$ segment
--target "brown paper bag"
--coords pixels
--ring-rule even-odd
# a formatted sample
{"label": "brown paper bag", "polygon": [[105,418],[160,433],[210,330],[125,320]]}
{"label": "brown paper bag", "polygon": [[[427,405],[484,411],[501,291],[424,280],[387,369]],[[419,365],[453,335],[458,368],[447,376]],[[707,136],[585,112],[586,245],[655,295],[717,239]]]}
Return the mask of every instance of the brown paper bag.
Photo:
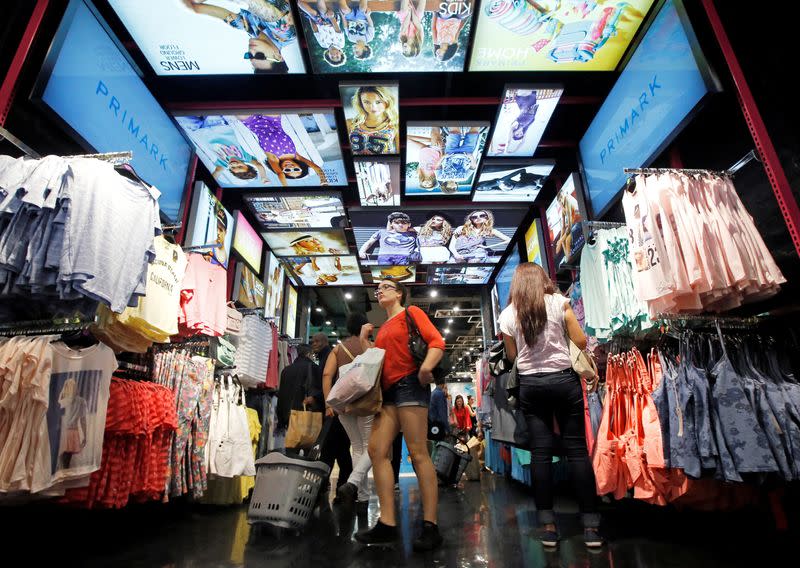
{"label": "brown paper bag", "polygon": [[323,413],[307,411],[304,404],[302,411],[298,410],[292,410],[290,416],[289,424],[285,439],[285,448],[304,448],[311,447],[316,441],[322,429],[322,425]]}

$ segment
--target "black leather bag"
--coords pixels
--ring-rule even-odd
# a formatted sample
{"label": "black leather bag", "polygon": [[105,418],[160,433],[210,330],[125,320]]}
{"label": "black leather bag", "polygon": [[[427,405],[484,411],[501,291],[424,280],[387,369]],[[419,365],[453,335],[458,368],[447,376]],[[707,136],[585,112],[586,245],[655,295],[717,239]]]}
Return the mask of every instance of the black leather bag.
{"label": "black leather bag", "polygon": [[[407,308],[405,313],[408,330],[408,346],[412,357],[419,367],[425,359],[428,351],[428,346],[425,340],[422,336],[414,319]],[[442,359],[433,371],[434,380],[444,378],[449,372],[447,369],[448,365],[445,359],[447,358],[445,353]]]}
{"label": "black leather bag", "polygon": [[493,343],[489,351],[489,371],[492,376],[497,377],[510,371],[512,364],[506,359],[504,343],[501,339]]}

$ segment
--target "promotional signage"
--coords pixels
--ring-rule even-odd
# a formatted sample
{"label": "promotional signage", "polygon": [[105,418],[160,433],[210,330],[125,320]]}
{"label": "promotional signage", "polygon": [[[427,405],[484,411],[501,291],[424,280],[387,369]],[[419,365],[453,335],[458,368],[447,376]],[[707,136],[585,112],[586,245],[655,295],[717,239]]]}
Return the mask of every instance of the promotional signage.
{"label": "promotional signage", "polygon": [[188,246],[198,247],[207,246],[213,262],[227,268],[229,261],[234,229],[234,218],[222,205],[203,182],[196,182],[190,211],[188,228],[185,241]]}
{"label": "promotional signage", "polygon": [[266,290],[262,281],[251,271],[247,265],[240,263],[237,265],[233,296],[234,301],[247,308],[264,308],[266,304]]}
{"label": "promotional signage", "polygon": [[340,89],[351,151],[355,155],[375,155],[398,154],[400,129],[399,118],[399,83],[340,83]]}
{"label": "promotional signage", "polygon": [[296,337],[296,326],[298,295],[296,288],[290,284],[286,289],[286,299],[285,322],[282,332],[292,338]]}
{"label": "promotional signage", "polygon": [[159,206],[161,213],[173,222],[178,220],[192,151],[190,146],[147,88],[136,71],[95,14],[82,0],[71,0],[61,23],[31,97],[43,103],[64,121],[75,138],[90,152],[133,151],[131,164],[139,176],[160,191]]}
{"label": "promotional signage", "polygon": [[214,0],[210,2],[162,0],[108,0],[157,74],[168,76],[192,75],[269,74],[306,73],[289,2],[284,1],[270,1],[240,2],[233,0]]}
{"label": "promotional signage", "polygon": [[563,87],[559,86],[512,85],[505,88],[502,103],[495,123],[495,127],[487,154],[490,157],[529,157],[533,155],[552,116],[563,93]]}
{"label": "promotional signage", "polygon": [[679,0],[667,0],[662,7],[580,142],[579,149],[591,207],[595,216],[601,216],[616,198],[626,182],[625,168],[647,167],[677,135],[709,92],[718,91],[720,87],[697,45],[697,41]]}
{"label": "promotional signage", "polygon": [[548,207],[546,211],[546,216],[550,239],[553,249],[553,260],[556,270],[574,256],[584,244],[584,237],[582,227],[582,222],[585,218],[580,189],[580,182],[576,174],[572,174],[563,185],[556,197]]}
{"label": "promotional signage", "polygon": [[532,262],[546,268],[546,266],[543,261],[542,252],[542,247],[543,237],[540,219],[535,219],[531,224],[525,234],[525,239],[527,258],[528,262]]}
{"label": "promotional signage", "polygon": [[244,216],[240,211],[236,211],[236,225],[233,242],[233,250],[240,255],[242,259],[250,265],[256,273],[260,273],[262,260],[264,243],[259,235],[246,220]]}
{"label": "promotional signage", "polygon": [[359,285],[364,284],[356,257],[351,255],[343,255],[341,256],[323,256],[289,257],[283,259],[297,280],[306,286],[328,286]]}
{"label": "promotional signage", "polygon": [[244,196],[245,201],[253,212],[261,229],[324,228],[340,227],[346,220],[344,209],[341,198],[337,195],[316,193],[306,194],[253,194]]}
{"label": "promotional signage", "polygon": [[470,71],[611,71],[615,69],[637,31],[654,0],[628,0],[624,2],[576,1],[564,2],[557,0],[522,1],[516,0],[487,0],[482,3],[469,67]]}
{"label": "promotional signage", "polygon": [[515,248],[511,253],[502,266],[496,278],[495,282],[497,290],[500,311],[506,308],[509,302],[509,296],[513,275],[517,267],[521,262],[519,251]]}
{"label": "promotional signage", "polygon": [[354,166],[355,170],[360,202],[362,206],[400,206],[400,158],[388,158],[364,157],[354,159]]}
{"label": "promotional signage", "polygon": [[531,203],[535,200],[555,165],[554,161],[544,160],[528,160],[524,161],[510,160],[487,160],[484,164],[478,179],[473,196],[473,202],[524,202]]}

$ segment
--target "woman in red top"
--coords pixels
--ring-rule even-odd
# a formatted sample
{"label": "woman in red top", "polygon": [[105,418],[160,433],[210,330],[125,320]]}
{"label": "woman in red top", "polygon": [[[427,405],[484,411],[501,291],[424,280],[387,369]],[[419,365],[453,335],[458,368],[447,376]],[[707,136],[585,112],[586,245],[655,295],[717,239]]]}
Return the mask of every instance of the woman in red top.
{"label": "woman in red top", "polygon": [[465,406],[463,396],[461,395],[457,395],[455,400],[454,409],[454,414],[456,419],[457,429],[468,432],[471,430],[472,426],[471,414],[470,409]]}
{"label": "woman in red top", "polygon": [[[378,302],[386,310],[388,319],[378,332],[375,346],[386,350],[382,374],[383,406],[373,425],[368,450],[373,466],[373,473],[381,511],[380,518],[373,528],[356,534],[356,540],[364,544],[390,544],[398,538],[394,489],[395,480],[390,458],[393,440],[402,430],[419,484],[423,504],[424,522],[422,533],[413,543],[415,550],[431,550],[442,543],[437,524],[438,487],[435,470],[427,448],[428,407],[430,400],[430,385],[433,380],[433,370],[443,357],[445,344],[440,334],[423,311],[413,306],[408,308],[408,314],[413,320],[428,346],[427,356],[421,365],[417,365],[408,347],[409,333],[404,305],[408,291],[402,284],[386,279],[381,282],[375,293]],[[365,348],[372,347],[368,337],[374,328],[371,323],[362,327],[361,340]]]}

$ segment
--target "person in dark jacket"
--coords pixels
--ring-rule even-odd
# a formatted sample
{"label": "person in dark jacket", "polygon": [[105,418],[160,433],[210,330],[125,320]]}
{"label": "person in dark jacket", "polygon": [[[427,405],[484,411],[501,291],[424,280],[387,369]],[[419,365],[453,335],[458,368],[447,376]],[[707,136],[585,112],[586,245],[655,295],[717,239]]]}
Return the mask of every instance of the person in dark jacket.
{"label": "person in dark jacket", "polygon": [[447,398],[445,391],[445,385],[443,380],[436,383],[436,388],[431,395],[429,410],[429,434],[428,438],[431,440],[440,441],[444,440],[449,430],[449,418]]}
{"label": "person in dark jacket", "polygon": [[324,412],[325,408],[322,387],[322,371],[310,358],[312,350],[308,344],[300,344],[297,349],[299,357],[282,371],[278,395],[277,418],[279,428],[287,428],[292,410],[303,410],[304,403],[307,410],[315,412]]}

